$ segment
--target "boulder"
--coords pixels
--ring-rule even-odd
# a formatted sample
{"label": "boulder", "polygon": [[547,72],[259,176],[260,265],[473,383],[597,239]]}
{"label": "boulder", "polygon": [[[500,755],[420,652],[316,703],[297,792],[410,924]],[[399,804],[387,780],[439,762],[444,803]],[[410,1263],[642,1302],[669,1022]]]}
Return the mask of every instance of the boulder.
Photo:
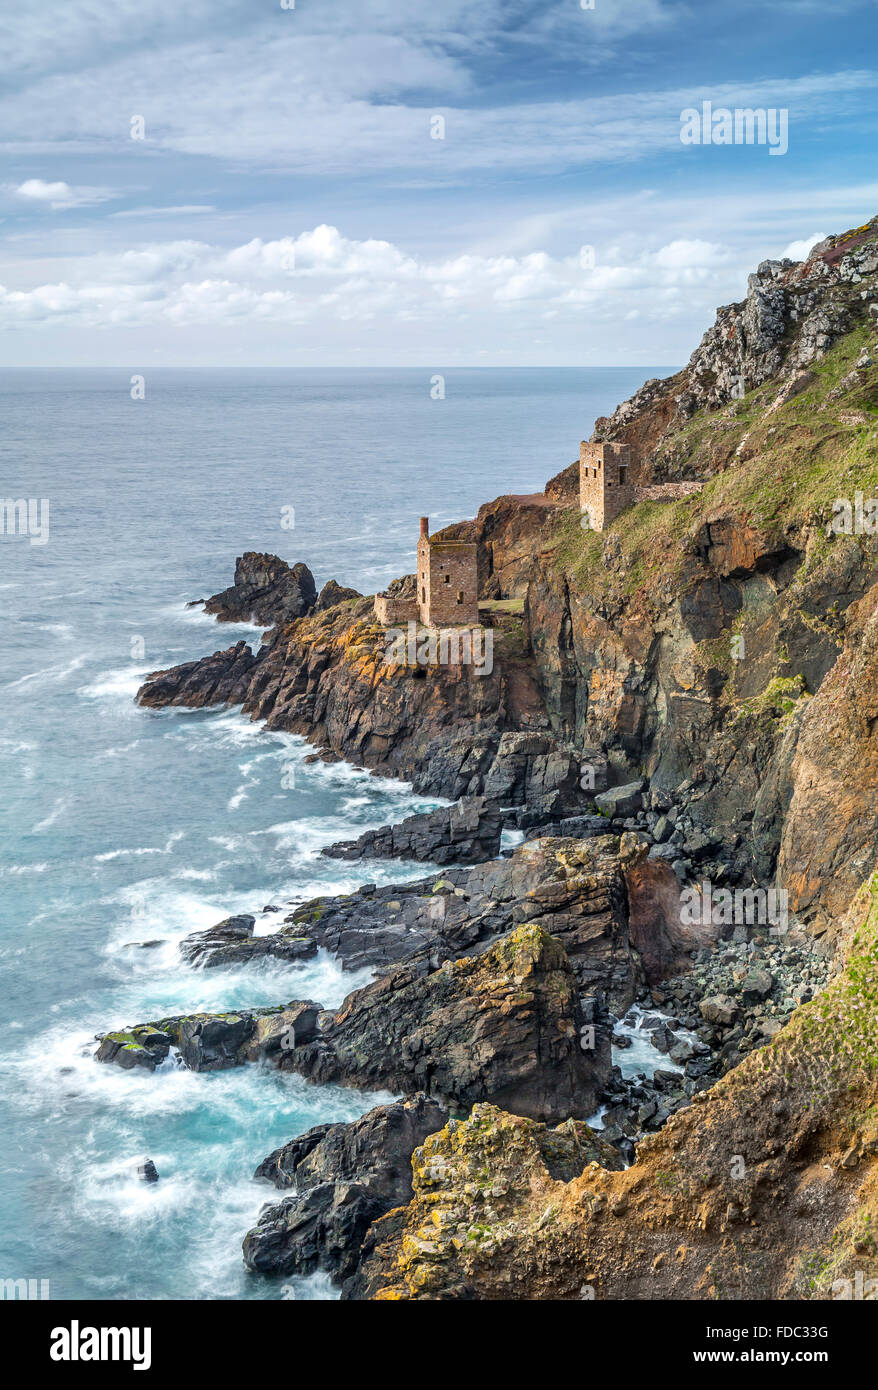
{"label": "boulder", "polygon": [[774,986],[774,979],[769,971],[755,968],[749,971],[742,981],[740,987],[745,1005],[751,1005],[762,1002],[769,996]]}
{"label": "boulder", "polygon": [[597,794],[594,798],[595,805],[599,811],[611,819],[618,819],[633,815],[642,808],[643,803],[642,790],[645,782],[641,779],[636,782],[610,788]]}
{"label": "boulder", "polygon": [[412,1152],[448,1121],[447,1111],[421,1093],[407,1099],[376,1108],[352,1123],[319,1125],[268,1156],[256,1169],[255,1176],[293,1194],[263,1210],[257,1225],[243,1241],[244,1261],[249,1270],[274,1274],[306,1274],[322,1268],[341,1280],[355,1272],[365,1234],[373,1221],[412,1199]]}
{"label": "boulder", "polygon": [[184,939],[179,948],[181,956],[188,964],[205,967],[238,964],[267,956],[291,961],[312,958],[317,952],[317,944],[306,935],[283,932],[254,938],[255,918],[249,915],[238,915],[225,919],[210,929],[192,934]]}
{"label": "boulder", "polygon": [[245,552],[236,562],[234,585],[203,602],[205,611],[214,615],[222,622],[255,622],[270,625],[282,625],[307,614],[315,607],[317,596],[313,575],[306,564],[298,563],[291,567],[277,556],[254,552]]}
{"label": "boulder", "polygon": [[699,1004],[699,1010],[703,1018],[709,1023],[718,1025],[722,1027],[729,1027],[734,1024],[738,1016],[738,1006],[732,998],[726,995],[718,995],[702,999]]}

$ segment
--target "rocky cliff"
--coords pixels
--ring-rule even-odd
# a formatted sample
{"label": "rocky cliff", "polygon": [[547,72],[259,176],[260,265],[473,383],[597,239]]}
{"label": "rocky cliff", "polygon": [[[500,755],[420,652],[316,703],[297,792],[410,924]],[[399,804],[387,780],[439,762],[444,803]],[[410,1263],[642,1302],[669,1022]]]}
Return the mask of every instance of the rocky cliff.
{"label": "rocky cliff", "polygon": [[[101,1060],[152,1067],[174,1047],[208,1069],[262,1057],[318,1080],[423,1092],[460,1112],[415,1150],[411,1196],[397,1156],[358,1192],[343,1256],[322,1257],[318,1242],[341,1239],[327,1194],[267,1215],[247,1247],[253,1267],[343,1269],[346,1296],[390,1298],[818,1298],[855,1268],[873,1270],[878,1169],[874,874],[878,860],[878,499],[878,220],[816,246],[805,263],[765,262],[750,279],[744,301],[722,308],[683,373],[647,384],[595,429],[595,438],[630,443],[640,485],[696,481],[702,486],[661,501],[653,488],[600,534],[581,527],[574,469],[564,467],[539,495],[500,498],[442,534],[477,542],[484,620],[494,635],[493,667],[390,661],[369,601],[334,588],[320,604],[301,571],[267,556],[241,557],[234,587],[207,605],[226,619],[254,617],[274,624],[258,651],[244,644],[150,677],[138,696],[143,706],[237,704],[270,726],[303,734],[330,756],[343,756],[464,805],[336,847],[341,855],[401,854],[451,863],[495,853],[500,824],[536,837],[510,857],[447,870],[445,877],[297,907],[274,936],[253,938],[253,918],[232,919],[187,944],[194,960],[216,964],[272,952],[296,960],[323,946],[380,977],[331,1015],[309,1001],[220,1020],[190,1015],[103,1038]],[[676,1004],[694,1042],[657,1020],[652,1026],[684,1070],[632,1088],[608,1064],[607,1008],[623,1013],[635,997]],[[751,915],[681,927],[681,893],[723,885],[784,897],[780,944]],[[637,1162],[625,1171],[578,1127],[602,1096],[610,1143]],[[290,1009],[308,1025],[292,1049],[277,1045]],[[594,1027],[587,1058],[574,1040]]]}

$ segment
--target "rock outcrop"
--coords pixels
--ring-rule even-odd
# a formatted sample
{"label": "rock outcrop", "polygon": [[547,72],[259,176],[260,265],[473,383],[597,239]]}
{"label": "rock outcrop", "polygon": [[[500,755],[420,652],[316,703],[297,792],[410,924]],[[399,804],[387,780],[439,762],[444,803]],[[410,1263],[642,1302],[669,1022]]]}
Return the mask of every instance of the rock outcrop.
{"label": "rock outcrop", "polygon": [[765,260],[749,278],[745,300],[718,309],[716,318],[683,371],[666,380],[652,379],[608,418],[597,420],[593,439],[625,441],[636,446],[646,465],[639,482],[662,481],[673,461],[673,452],[649,459],[654,449],[699,410],[714,410],[773,380],[782,382],[789,400],[789,387],[845,334],[867,321],[878,268],[878,217],[854,233],[830,238],[813,248],[806,262]]}
{"label": "rock outcrop", "polygon": [[843,934],[846,968],[820,997],[798,1009],[789,1025],[638,1147],[634,1166],[614,1173],[601,1155],[578,1175],[554,1172],[528,1122],[483,1106],[428,1139],[414,1158],[414,1197],[406,1209],[389,1213],[370,1229],[353,1295],[383,1299],[825,1299],[838,1297],[838,1288],[878,1276],[878,1255],[872,1233],[878,1213],[878,1020],[870,1003],[878,990],[878,884],[877,879],[854,900]]}
{"label": "rock outcrop", "polygon": [[310,612],[318,600],[312,572],[303,562],[290,567],[277,556],[246,551],[236,562],[234,583],[231,587],[204,601],[204,609],[222,622],[255,622],[267,625],[283,624]]}
{"label": "rock outcrop", "polygon": [[316,601],[315,607],[316,611],[324,611],[341,603],[355,601],[363,596],[355,589],[338,584],[335,580],[331,578],[321,589]]}
{"label": "rock outcrop", "polygon": [[404,1206],[412,1197],[412,1154],[429,1135],[444,1127],[449,1114],[421,1093],[390,1105],[377,1107],[352,1123],[318,1125],[271,1154],[257,1166],[255,1175],[292,1194],[266,1208],[242,1244],[247,1268],[267,1274],[307,1274],[321,1268],[343,1281],[357,1270],[363,1240],[371,1224],[393,1208]]}
{"label": "rock outcrop", "polygon": [[589,1037],[576,978],[560,943],[537,925],[517,927],[480,956],[449,960],[433,971],[415,965],[403,966],[349,997],[338,1012],[324,1020],[316,1040],[283,1054],[279,1065],[321,1083],[341,1083],[369,1089],[385,1087],[410,1093],[421,1089],[447,1107],[461,1108],[488,1098],[521,1114],[555,1122],[569,1115],[584,1117],[594,1112],[610,1066],[608,1034],[595,1029]]}
{"label": "rock outcrop", "polygon": [[366,858],[398,858],[432,862],[438,865],[476,863],[495,857],[499,852],[503,818],[500,808],[483,797],[463,798],[451,806],[412,816],[394,825],[364,832],[356,841],[338,842],[322,850],[327,856],[351,861]]}
{"label": "rock outcrop", "polygon": [[[407,960],[433,968],[484,948],[524,922],[539,925],[561,942],[583,992],[598,997],[623,1010],[632,1002],[641,979],[640,959],[630,946],[626,889],[628,870],[621,862],[618,837],[603,835],[591,839],[549,838],[530,841],[516,848],[511,857],[443,871],[441,875],[401,884],[367,885],[348,895],[315,899],[294,909],[277,932],[259,939],[268,954],[276,941],[280,958],[285,958],[287,934],[297,943],[304,938],[331,952],[348,969],[370,968],[384,972]],[[667,958],[676,957],[683,942],[674,925],[679,916],[679,896],[676,892],[667,917],[653,916],[654,928]]]}
{"label": "rock outcrop", "polygon": [[853,893],[875,863],[875,849],[878,839],[878,585],[874,585],[862,600],[848,608],[844,651],[802,714],[790,773],[791,795],[784,821],[777,875],[790,894],[790,907],[820,931],[833,931]]}
{"label": "rock outcrop", "polygon": [[576,977],[560,943],[537,925],[518,926],[479,955],[447,960],[436,969],[418,958],[347,997],[339,1011],[327,1011],[311,1001],[258,1010],[178,1016],[102,1035],[97,1061],[155,1070],[175,1048],[181,1064],[194,1071],[224,1070],[251,1061],[266,1060],[320,1083],[336,1082],[364,1089],[390,1088],[409,1094],[422,1090],[446,1106],[461,1107],[489,1098],[540,1119],[589,1114],[595,1109],[610,1067],[608,1028],[588,1027]]}
{"label": "rock outcrop", "polygon": [[142,1068],[152,1072],[168,1058],[172,1048],[176,1051],[180,1064],[195,1072],[226,1070],[254,1060],[276,1059],[282,1051],[310,1041],[316,1034],[321,1006],[311,1001],[294,1001],[284,1006],[227,1012],[220,1014],[198,1013],[172,1017],[101,1035],[95,1060],[127,1069]]}
{"label": "rock outcrop", "polygon": [[417,790],[451,799],[481,793],[485,775],[494,760],[503,731],[542,717],[531,658],[521,632],[521,618],[495,629],[492,671],[481,674],[474,665],[407,665],[388,660],[384,629],[376,622],[368,599],[333,607],[272,630],[255,656],[246,643],[195,662],[151,674],[138,694],[139,703],[152,708],[238,704],[254,719],[264,719],[268,727],[303,734],[320,746],[369,768],[413,781]]}
{"label": "rock outcrop", "polygon": [[186,963],[196,966],[208,967],[242,963],[270,956],[274,958],[292,961],[309,959],[317,953],[317,943],[310,937],[289,932],[282,935],[254,937],[255,918],[249,915],[238,915],[224,920],[213,927],[186,937],[180,945],[180,954]]}

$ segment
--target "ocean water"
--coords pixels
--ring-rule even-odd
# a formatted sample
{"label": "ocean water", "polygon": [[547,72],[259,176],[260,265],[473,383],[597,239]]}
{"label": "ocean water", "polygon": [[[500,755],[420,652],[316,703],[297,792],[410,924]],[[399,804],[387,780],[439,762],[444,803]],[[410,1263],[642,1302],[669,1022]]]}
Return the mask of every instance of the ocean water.
{"label": "ocean water", "polygon": [[[342,972],[332,959],[201,971],[180,964],[179,939],[228,915],[423,874],[423,865],[321,861],[320,846],[436,804],[348,765],[305,764],[310,748],[298,737],[266,732],[234,711],[142,711],[132,698],[145,673],[260,635],[258,629],[218,624],[185,603],[231,584],[235,557],[248,548],[308,562],[319,585],[331,577],[370,593],[413,566],[419,514],[430,514],[434,528],[465,516],[500,492],[532,492],[577,456],[579,439],[647,377],[673,369],[447,371],[445,399],[431,399],[429,373],[412,371],[147,372],[144,400],[132,399],[127,370],[0,374],[0,496],[49,501],[48,543],[0,534],[0,768],[0,1000],[0,1278],[48,1279],[52,1298],[332,1298],[327,1278],[270,1280],[246,1274],[239,1242],[275,1190],[251,1180],[254,1167],[271,1149],[319,1121],[355,1118],[382,1097],[307,1083],[254,1066],[204,1077],[167,1065],[151,1078],[94,1063],[94,1033],[175,1012],[258,1005],[311,996],[333,1006],[367,977]],[[151,1156],[162,1176],[152,1186],[136,1178],[137,1164]],[[257,931],[275,930],[277,915],[257,915]]]}

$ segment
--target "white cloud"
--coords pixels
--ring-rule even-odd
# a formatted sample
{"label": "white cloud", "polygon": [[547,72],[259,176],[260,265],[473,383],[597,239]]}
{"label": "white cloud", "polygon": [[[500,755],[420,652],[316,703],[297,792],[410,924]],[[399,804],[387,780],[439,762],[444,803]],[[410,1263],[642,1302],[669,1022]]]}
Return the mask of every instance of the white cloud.
{"label": "white cloud", "polygon": [[634,310],[643,315],[689,304],[691,285],[704,285],[713,297],[718,280],[725,286],[737,275],[742,287],[744,272],[727,247],[703,241],[678,241],[625,256],[618,247],[597,248],[596,265],[584,269],[578,249],[565,257],[536,251],[517,256],[468,254],[436,259],[415,257],[388,241],[347,239],[336,227],[321,225],[294,237],[252,241],[229,250],[192,240],[151,244],[112,255],[90,255],[71,263],[69,280],[25,289],[0,289],[0,322],[78,321],[95,327],[117,323],[173,325],[248,320],[288,322],[328,319],[367,321],[379,315],[389,323],[414,319],[436,322],[469,316],[568,314],[606,317]]}
{"label": "white cloud", "polygon": [[145,206],[117,211],[109,215],[113,219],[134,219],[142,217],[163,216],[184,216],[214,213],[217,209],[213,204],[182,204],[166,206]]}
{"label": "white cloud", "polygon": [[796,261],[805,260],[813,247],[825,239],[828,234],[824,231],[803,239],[792,241],[781,254],[781,259],[786,258]]}
{"label": "white cloud", "polygon": [[93,205],[105,202],[115,196],[110,189],[82,186],[74,187],[63,181],[49,182],[39,178],[31,178],[16,186],[11,186],[9,190],[16,196],[33,203],[46,204],[53,210]]}

